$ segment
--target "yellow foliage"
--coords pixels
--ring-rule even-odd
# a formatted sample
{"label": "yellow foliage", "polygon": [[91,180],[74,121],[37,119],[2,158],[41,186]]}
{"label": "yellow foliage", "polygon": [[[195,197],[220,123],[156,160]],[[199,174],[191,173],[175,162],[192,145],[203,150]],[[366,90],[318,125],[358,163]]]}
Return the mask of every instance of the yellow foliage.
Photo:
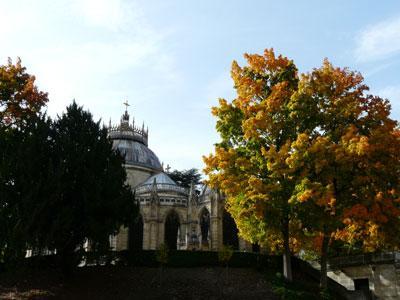
{"label": "yellow foliage", "polygon": [[[396,224],[400,226],[400,204],[399,185],[400,161],[398,151],[400,147],[400,130],[396,128],[396,122],[389,118],[390,106],[386,101],[366,94],[368,89],[359,73],[350,71],[346,68],[336,68],[326,59],[321,67],[299,76],[293,62],[286,57],[276,56],[272,49],[268,49],[262,54],[244,54],[248,65],[241,67],[235,60],[232,64],[231,74],[237,94],[236,98],[231,102],[219,98],[219,105],[212,108],[212,113],[218,118],[217,127],[223,141],[215,146],[215,152],[203,158],[206,165],[204,170],[208,177],[208,184],[219,189],[227,196],[227,206],[238,226],[240,235],[249,241],[263,241],[275,250],[283,246],[279,231],[282,219],[288,211],[296,211],[295,216],[302,221],[297,223],[316,235],[315,243],[321,239],[318,234],[324,231],[332,234],[333,238],[352,243],[357,240],[363,241],[366,251],[382,246],[381,237],[388,243],[395,239],[384,233],[390,228],[396,228]],[[293,244],[299,245],[299,237]]]}

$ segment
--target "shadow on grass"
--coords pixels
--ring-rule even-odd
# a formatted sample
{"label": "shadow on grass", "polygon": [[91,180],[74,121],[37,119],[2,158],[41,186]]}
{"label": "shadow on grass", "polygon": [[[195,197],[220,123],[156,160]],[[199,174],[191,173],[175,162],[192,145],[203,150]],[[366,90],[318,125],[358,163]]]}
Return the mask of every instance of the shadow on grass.
{"label": "shadow on grass", "polygon": [[335,298],[328,293],[330,292],[321,292],[319,288],[318,282],[307,276],[307,275],[295,272],[293,282],[287,282],[283,276],[280,272],[275,272],[271,270],[266,271],[266,278],[271,286],[273,292],[282,299],[289,300],[334,300]]}

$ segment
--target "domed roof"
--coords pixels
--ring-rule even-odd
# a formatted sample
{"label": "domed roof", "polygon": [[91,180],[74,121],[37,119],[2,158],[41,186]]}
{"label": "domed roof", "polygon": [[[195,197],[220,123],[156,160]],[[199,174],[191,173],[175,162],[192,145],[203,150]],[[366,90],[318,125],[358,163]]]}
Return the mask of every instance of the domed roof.
{"label": "domed roof", "polygon": [[162,172],[151,176],[144,182],[137,187],[136,188],[136,193],[140,195],[141,194],[148,193],[155,189],[159,191],[170,193],[176,193],[187,196],[188,195],[188,191],[186,188],[178,186],[166,173]]}
{"label": "domed roof", "polygon": [[129,165],[134,165],[151,168],[152,169],[159,170],[163,169],[158,158],[153,151],[143,144],[139,142],[133,140],[117,139],[113,139],[113,148],[118,149],[121,154],[125,157],[125,163]]}
{"label": "domed roof", "polygon": [[164,184],[177,185],[166,173],[162,172],[159,173],[154,175],[148,178],[142,185],[153,184],[155,178],[157,184]]}
{"label": "domed roof", "polygon": [[120,125],[115,126],[111,126],[111,120],[108,130],[109,137],[113,142],[113,148],[119,151],[125,158],[125,164],[130,165],[144,167],[159,171],[162,167],[158,158],[153,151],[148,148],[148,128],[146,131],[143,124],[142,128],[135,127],[134,119],[131,125],[129,122],[129,115],[126,110],[121,119]]}

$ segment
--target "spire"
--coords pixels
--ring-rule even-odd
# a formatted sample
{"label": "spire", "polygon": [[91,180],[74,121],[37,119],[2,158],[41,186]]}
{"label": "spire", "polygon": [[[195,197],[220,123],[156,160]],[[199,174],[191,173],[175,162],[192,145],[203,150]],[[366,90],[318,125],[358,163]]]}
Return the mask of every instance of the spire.
{"label": "spire", "polygon": [[128,108],[130,105],[127,100],[122,103],[125,107],[125,110],[121,117],[119,125],[113,127],[111,121],[110,117],[109,130],[109,136],[113,139],[128,139],[140,142],[146,146],[148,146],[148,128],[146,133],[144,123],[144,121],[141,129],[139,126],[135,127],[135,119],[136,118],[132,117],[132,123],[130,123],[130,116],[128,112]]}
{"label": "spire", "polygon": [[193,180],[192,180],[190,185],[189,194],[189,204],[194,205],[196,205],[198,201],[198,196],[196,192],[196,187]]}
{"label": "spire", "polygon": [[153,191],[157,190],[157,186],[156,177],[153,178],[152,189]]}
{"label": "spire", "polygon": [[190,184],[189,197],[192,198],[193,197],[194,191],[194,184],[192,180]]}
{"label": "spire", "polygon": [[158,203],[158,199],[157,186],[156,178],[154,177],[151,190],[151,203]]}
{"label": "spire", "polygon": [[122,117],[121,122],[129,124],[129,116],[130,118],[128,111],[127,111],[129,104],[126,100],[123,104],[126,106],[125,111],[125,112]]}
{"label": "spire", "polygon": [[109,123],[109,127],[110,129],[112,125],[111,118],[110,116]]}

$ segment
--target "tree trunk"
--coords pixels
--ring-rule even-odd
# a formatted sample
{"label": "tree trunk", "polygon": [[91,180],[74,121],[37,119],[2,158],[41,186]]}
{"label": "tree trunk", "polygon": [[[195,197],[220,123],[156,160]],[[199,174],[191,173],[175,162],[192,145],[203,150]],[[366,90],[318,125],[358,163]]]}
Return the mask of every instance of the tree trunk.
{"label": "tree trunk", "polygon": [[284,223],[283,228],[283,237],[284,243],[283,264],[283,273],[284,277],[288,282],[292,282],[293,280],[292,272],[291,259],[291,255],[289,241],[289,222],[287,219]]}
{"label": "tree trunk", "polygon": [[69,277],[72,275],[73,271],[77,264],[77,261],[75,251],[76,246],[74,243],[70,242],[65,246],[59,251],[58,251],[60,259],[61,259],[61,267],[62,271],[65,276]]}
{"label": "tree trunk", "polygon": [[327,260],[328,252],[330,237],[331,236],[326,233],[324,233],[322,244],[321,255],[320,263],[321,267],[320,286],[321,290],[326,290],[327,288]]}

